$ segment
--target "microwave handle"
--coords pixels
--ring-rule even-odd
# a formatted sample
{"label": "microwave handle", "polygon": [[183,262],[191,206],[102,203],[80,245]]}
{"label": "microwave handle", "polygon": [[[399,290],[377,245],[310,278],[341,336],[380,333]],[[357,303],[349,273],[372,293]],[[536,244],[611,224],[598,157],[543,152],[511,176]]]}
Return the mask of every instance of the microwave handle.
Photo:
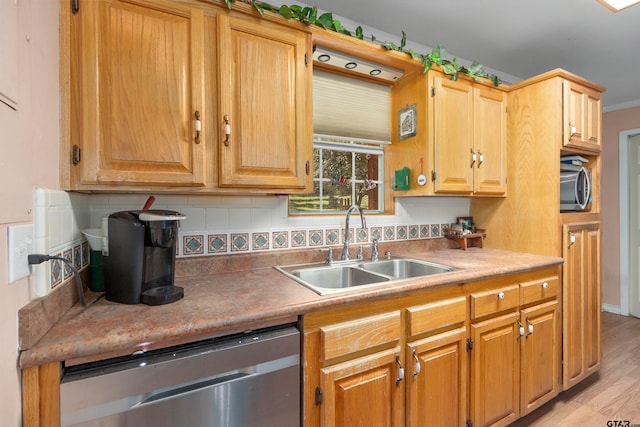
{"label": "microwave handle", "polygon": [[[581,209],[585,209],[589,202],[591,191],[591,184],[589,174],[583,166],[580,170],[578,174],[578,178],[576,182],[575,191],[575,198],[576,202],[580,207]],[[581,193],[583,194],[578,194],[579,187],[581,187]],[[581,186],[578,184],[580,181],[584,184]]]}

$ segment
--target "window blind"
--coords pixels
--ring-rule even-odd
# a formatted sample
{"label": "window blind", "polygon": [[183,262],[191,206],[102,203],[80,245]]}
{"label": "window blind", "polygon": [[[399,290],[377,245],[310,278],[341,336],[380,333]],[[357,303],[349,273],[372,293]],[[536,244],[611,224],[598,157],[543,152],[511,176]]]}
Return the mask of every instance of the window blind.
{"label": "window blind", "polygon": [[373,139],[383,141],[390,141],[390,88],[385,86],[359,80],[314,69],[313,78],[314,133],[356,138]]}

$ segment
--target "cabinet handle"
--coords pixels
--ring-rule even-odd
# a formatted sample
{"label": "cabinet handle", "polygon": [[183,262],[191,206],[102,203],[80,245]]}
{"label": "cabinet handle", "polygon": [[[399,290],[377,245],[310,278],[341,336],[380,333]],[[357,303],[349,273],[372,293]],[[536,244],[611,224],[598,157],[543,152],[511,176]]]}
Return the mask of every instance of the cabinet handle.
{"label": "cabinet handle", "polygon": [[572,232],[568,232],[569,238],[569,243],[567,247],[570,248],[576,242],[576,238],[574,234]]}
{"label": "cabinet handle", "polygon": [[519,327],[519,334],[517,338],[517,340],[520,340],[521,337],[525,335],[525,329],[523,325],[520,320],[519,318],[517,321],[517,323]]}
{"label": "cabinet handle", "polygon": [[478,168],[482,165],[484,161],[484,157],[482,153],[480,152],[482,151],[478,151],[479,161],[477,168],[478,166]]}
{"label": "cabinet handle", "polygon": [[477,159],[477,156],[473,149],[470,149],[471,155],[472,155],[471,158],[470,168],[474,168],[473,167]]}
{"label": "cabinet handle", "polygon": [[400,361],[400,358],[397,354],[396,356],[396,362],[398,366],[398,375],[396,381],[396,385],[398,385],[404,378],[404,369]]}
{"label": "cabinet handle", "polygon": [[548,282],[543,282],[542,287],[544,289],[548,289],[549,287],[549,286]]}
{"label": "cabinet handle", "polygon": [[577,134],[577,130],[576,126],[569,122],[570,133],[569,137],[569,141]]}
{"label": "cabinet handle", "polygon": [[224,115],[224,130],[225,136],[224,145],[228,147],[229,145],[229,140],[231,133],[231,129],[229,121],[229,117],[228,115]]}
{"label": "cabinet handle", "polygon": [[497,294],[499,300],[503,300],[505,297],[505,293],[503,292],[499,292],[498,295]]}
{"label": "cabinet handle", "polygon": [[420,373],[421,369],[421,365],[419,359],[418,359],[416,351],[414,349],[413,353],[414,363],[414,370],[413,377],[415,377]]}
{"label": "cabinet handle", "polygon": [[534,326],[533,324],[529,319],[527,315],[526,319],[525,319],[528,326],[528,332],[526,336],[527,337],[532,334],[533,334],[534,330]]}
{"label": "cabinet handle", "polygon": [[201,140],[200,135],[201,137],[201,115],[200,113],[197,109],[194,114],[195,119],[194,122],[195,138],[195,142],[196,144],[200,144]]}

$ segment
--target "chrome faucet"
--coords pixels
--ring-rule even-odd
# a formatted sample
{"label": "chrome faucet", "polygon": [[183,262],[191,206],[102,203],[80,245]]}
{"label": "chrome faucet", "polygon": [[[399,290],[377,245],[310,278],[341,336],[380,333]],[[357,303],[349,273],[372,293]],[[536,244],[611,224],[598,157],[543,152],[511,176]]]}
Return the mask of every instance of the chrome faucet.
{"label": "chrome faucet", "polygon": [[341,256],[341,260],[349,260],[349,224],[350,216],[353,211],[358,211],[360,216],[362,228],[366,228],[366,223],[362,209],[356,205],[350,207],[347,211],[345,223],[345,228],[344,243]]}

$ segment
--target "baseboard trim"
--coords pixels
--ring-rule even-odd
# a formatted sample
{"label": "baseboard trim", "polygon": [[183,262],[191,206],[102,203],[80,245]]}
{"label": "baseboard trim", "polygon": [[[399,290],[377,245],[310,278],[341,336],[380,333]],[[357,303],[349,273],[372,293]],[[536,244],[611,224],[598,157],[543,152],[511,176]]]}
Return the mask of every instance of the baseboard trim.
{"label": "baseboard trim", "polygon": [[609,304],[602,303],[602,311],[620,315],[622,314],[621,308],[622,307]]}

